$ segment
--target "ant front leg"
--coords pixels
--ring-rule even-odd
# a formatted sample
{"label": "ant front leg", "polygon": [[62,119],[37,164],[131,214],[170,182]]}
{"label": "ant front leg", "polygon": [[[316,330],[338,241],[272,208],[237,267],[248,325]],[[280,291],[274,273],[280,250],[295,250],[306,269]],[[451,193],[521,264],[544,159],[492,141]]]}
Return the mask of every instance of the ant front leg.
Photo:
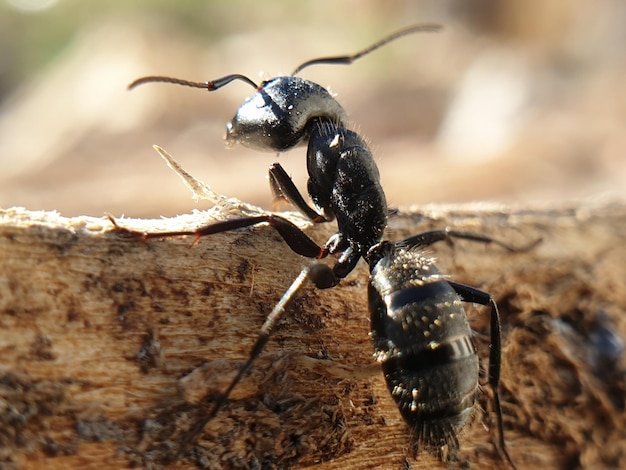
{"label": "ant front leg", "polygon": [[279,163],[273,163],[269,169],[269,177],[270,185],[274,198],[274,202],[283,201],[288,202],[301,212],[306,217],[315,223],[329,222],[333,218],[329,218],[308,205],[300,192],[294,184],[291,178]]}
{"label": "ant front leg", "polygon": [[462,284],[451,281],[447,281],[448,283],[460,297],[462,301],[472,303],[489,306],[491,310],[490,319],[490,338],[489,377],[489,383],[494,395],[494,405],[497,418],[498,434],[498,452],[503,455],[512,467],[516,468],[507,450],[504,437],[504,431],[501,407],[499,393],[499,387],[501,364],[501,326],[499,312],[496,303],[490,294],[481,290]]}
{"label": "ant front leg", "polygon": [[120,226],[112,216],[108,216],[116,231],[125,235],[145,239],[184,236],[195,236],[195,245],[201,237],[209,235],[257,225],[263,223],[267,223],[276,230],[294,252],[302,256],[320,259],[328,255],[328,250],[320,246],[309,237],[299,228],[287,219],[277,215],[269,214],[265,215],[229,219],[206,225],[191,231],[145,232],[131,230]]}

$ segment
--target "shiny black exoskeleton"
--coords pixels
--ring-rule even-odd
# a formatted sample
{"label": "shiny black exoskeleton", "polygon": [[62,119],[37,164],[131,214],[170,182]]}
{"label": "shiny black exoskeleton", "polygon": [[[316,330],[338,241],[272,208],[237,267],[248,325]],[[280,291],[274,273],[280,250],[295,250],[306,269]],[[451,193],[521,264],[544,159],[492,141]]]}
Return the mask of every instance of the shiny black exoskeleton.
{"label": "shiny black exoskeleton", "polygon": [[[458,447],[457,435],[469,418],[478,388],[479,363],[462,302],[473,302],[491,307],[489,382],[493,390],[498,429],[498,451],[513,465],[506,451],[498,391],[500,372],[500,322],[497,306],[489,294],[454,282],[439,272],[431,259],[423,255],[421,249],[437,242],[457,238],[496,244],[512,251],[519,251],[481,234],[444,230],[426,232],[398,242],[382,241],[388,211],[377,168],[370,150],[362,137],[347,128],[345,111],[327,91],[315,83],[293,76],[275,78],[257,85],[245,76],[234,74],[210,82],[199,83],[165,77],[146,77],[133,82],[132,87],[143,83],[160,81],[214,90],[239,79],[256,87],[258,91],[242,105],[228,127],[227,140],[262,150],[281,151],[307,143],[308,192],[316,208],[308,205],[280,164],[270,166],[270,185],[275,196],[291,203],[314,222],[337,220],[338,231],[321,247],[285,217],[267,214],[225,220],[190,231],[158,233],[141,233],[122,228],[111,218],[118,231],[145,239],[184,235],[202,236],[267,223],[279,232],[290,248],[302,256],[320,259],[332,254],[338,256],[333,268],[317,261],[305,267],[268,316],[246,362],[207,415],[202,417],[190,432],[191,441],[211,418],[215,416],[268,341],[273,328],[295,296],[308,279],[321,289],[335,286],[352,271],[362,257],[371,268],[368,295],[376,360],[381,363],[389,389],[407,423],[424,445],[439,449],[445,446]],[[440,28],[435,25],[420,25],[402,30],[351,56],[329,57],[306,62],[295,70],[294,75],[307,66],[320,63],[347,64],[397,38],[418,31],[433,31]]]}
{"label": "shiny black exoskeleton", "polygon": [[242,104],[232,121],[227,124],[226,140],[230,143],[239,143],[258,150],[283,151],[308,141],[317,122],[329,121],[342,128],[347,124],[347,115],[341,106],[326,89],[315,83],[296,76],[287,76],[272,79],[263,83],[255,94]]}
{"label": "shiny black exoskeleton", "polygon": [[[479,362],[471,337],[471,331],[461,301],[469,301],[491,306],[491,333],[490,384],[497,391],[500,367],[500,332],[499,315],[495,303],[488,294],[451,281],[438,270],[431,258],[424,256],[419,249],[449,237],[477,239],[470,234],[459,232],[434,231],[421,234],[398,243],[384,241],[372,247],[367,258],[371,274],[368,293],[372,333],[376,358],[382,365],[387,384],[404,418],[416,433],[419,441],[432,448],[441,448],[445,445],[458,446],[457,435],[470,417],[478,387]],[[504,448],[503,433],[500,446]],[[482,241],[490,241],[486,236]]]}

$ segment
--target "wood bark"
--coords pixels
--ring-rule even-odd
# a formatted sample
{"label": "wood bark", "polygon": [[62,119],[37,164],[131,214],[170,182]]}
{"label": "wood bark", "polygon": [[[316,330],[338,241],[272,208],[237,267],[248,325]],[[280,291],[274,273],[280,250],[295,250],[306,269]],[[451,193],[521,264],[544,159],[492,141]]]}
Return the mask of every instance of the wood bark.
{"label": "wood bark", "polygon": [[[194,245],[189,237],[143,240],[116,233],[107,218],[64,218],[57,214],[11,209],[0,212],[0,468],[119,468],[132,466],[186,468],[434,468],[443,465],[435,454],[413,449],[410,437],[372,356],[367,299],[367,269],[364,262],[336,288],[322,291],[308,285],[300,292],[258,361],[196,443],[183,442],[186,431],[206,408],[201,399],[221,392],[249,352],[263,320],[308,260],[292,253],[274,230],[265,226],[208,236]],[[413,208],[391,218],[388,238],[397,239],[429,229],[447,227],[484,233],[518,247],[542,237],[542,243],[526,253],[510,253],[498,247],[463,241],[428,249],[452,279],[489,291],[499,304],[503,327],[503,359],[501,391],[508,449],[518,468],[614,468],[626,461],[626,425],[623,344],[626,333],[626,207],[619,203],[583,203],[555,208],[517,208],[483,205]],[[506,467],[494,449],[495,430],[488,385],[479,395],[476,411],[460,437],[460,449],[447,466],[468,468]],[[218,209],[157,221],[120,219],[119,224],[143,231],[182,230],[233,215]],[[488,355],[488,310],[468,305],[484,370]],[[333,233],[334,224],[307,225],[298,221],[321,244]]]}

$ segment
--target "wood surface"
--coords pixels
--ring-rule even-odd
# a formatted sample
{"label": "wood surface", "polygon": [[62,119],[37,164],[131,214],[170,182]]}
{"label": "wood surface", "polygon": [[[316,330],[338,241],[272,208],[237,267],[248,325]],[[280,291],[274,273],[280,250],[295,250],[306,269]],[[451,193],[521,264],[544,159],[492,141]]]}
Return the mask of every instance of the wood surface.
{"label": "wood surface", "polygon": [[[185,468],[436,468],[442,465],[433,454],[412,450],[411,439],[372,356],[366,295],[368,274],[364,262],[335,289],[320,291],[309,285],[300,293],[258,361],[196,443],[184,442],[184,434],[205,407],[198,402],[206,395],[220,393],[247,355],[265,318],[307,260],[291,252],[271,227],[263,226],[203,238],[195,246],[191,237],[145,240],[122,236],[106,218],[66,218],[52,212],[32,212],[18,208],[0,211],[0,468],[122,468],[131,466]],[[626,337],[626,205],[603,201],[589,201],[554,207],[518,208],[493,205],[435,206],[402,210],[391,219],[387,236],[393,240],[428,229],[448,227],[482,232],[519,247],[541,237],[542,243],[527,253],[512,254],[497,247],[462,241],[429,249],[452,279],[490,291],[500,306],[503,328],[503,359],[501,392],[508,449],[518,468],[617,468],[626,461],[625,365],[622,340]],[[494,415],[482,412],[490,407],[490,389],[485,385],[473,417],[460,437],[460,451],[447,465],[453,468],[507,468],[494,449]],[[213,210],[160,220],[117,219],[121,225],[144,231],[181,230],[239,214],[244,208],[222,200]],[[487,309],[471,305],[467,307],[484,368],[487,364]],[[334,223],[311,226],[289,213],[320,244],[334,232]]]}

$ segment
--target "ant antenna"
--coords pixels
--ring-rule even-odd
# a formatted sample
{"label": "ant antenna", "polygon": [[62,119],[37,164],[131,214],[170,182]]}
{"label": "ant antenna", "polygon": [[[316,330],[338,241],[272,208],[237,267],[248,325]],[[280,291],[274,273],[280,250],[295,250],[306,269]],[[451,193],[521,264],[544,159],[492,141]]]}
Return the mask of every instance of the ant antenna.
{"label": "ant antenna", "polygon": [[352,55],[327,57],[323,58],[313,59],[305,62],[296,68],[292,74],[292,76],[297,74],[305,68],[314,65],[320,64],[343,65],[348,65],[356,60],[393,41],[401,37],[418,32],[436,32],[442,29],[442,26],[438,24],[428,24],[422,24],[414,25],[398,31],[389,35],[363,50]]}
{"label": "ant antenna", "polygon": [[170,83],[178,85],[204,89],[208,91],[214,91],[236,80],[239,80],[249,84],[256,89],[258,89],[258,85],[246,76],[239,74],[231,74],[215,80],[202,82],[196,82],[165,76],[148,76],[137,79],[128,86],[128,89],[131,90],[136,87],[148,83],[153,83],[157,82],[164,83]]}
{"label": "ant antenna", "polygon": [[[384,38],[363,50],[352,55],[328,57],[313,59],[305,62],[298,66],[290,76],[294,76],[305,68],[314,65],[320,64],[347,65],[383,46],[390,42],[407,35],[419,32],[436,32],[442,29],[442,26],[437,24],[417,24],[398,31]],[[138,86],[148,83],[170,83],[178,85],[204,89],[208,91],[214,91],[236,80],[242,81],[248,84],[254,88],[259,89],[258,85],[248,77],[241,74],[231,74],[211,81],[199,82],[195,82],[177,78],[164,76],[146,76],[135,80],[127,88],[131,90]]]}

